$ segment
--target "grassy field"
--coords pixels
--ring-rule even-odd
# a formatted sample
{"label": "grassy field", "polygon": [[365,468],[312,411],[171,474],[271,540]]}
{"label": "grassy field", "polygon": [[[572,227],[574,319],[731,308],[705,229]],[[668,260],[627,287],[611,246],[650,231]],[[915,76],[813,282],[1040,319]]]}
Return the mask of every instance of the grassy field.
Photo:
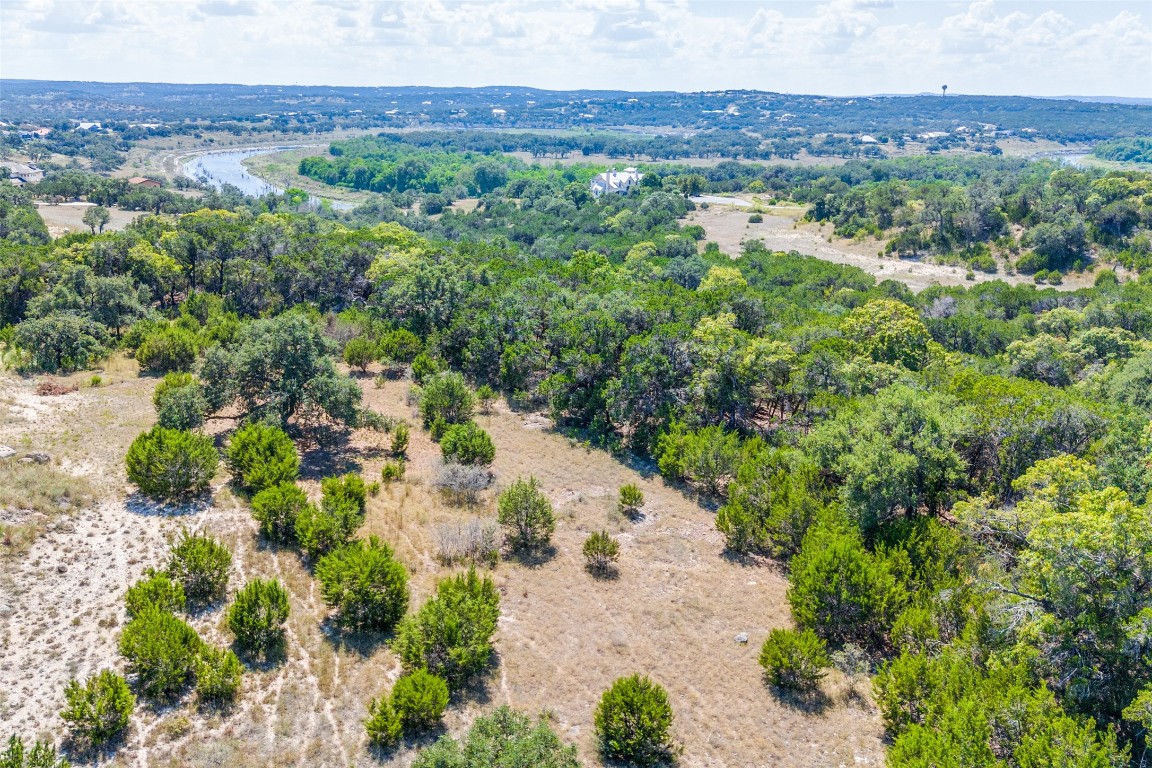
{"label": "grassy field", "polygon": [[[684,745],[683,766],[747,766],[878,765],[883,762],[882,725],[869,699],[868,682],[833,673],[824,682],[825,703],[816,709],[778,700],[763,683],[755,657],[769,629],[789,624],[785,578],[773,563],[745,563],[726,558],[710,511],[642,467],[634,468],[550,430],[541,415],[512,412],[499,403],[492,414],[478,418],[497,444],[497,486],[505,486],[519,476],[535,475],[557,510],[554,557],[535,566],[503,561],[492,571],[502,598],[496,662],[487,678],[450,707],[444,727],[457,734],[478,714],[505,703],[533,712],[546,712],[563,740],[577,744],[585,764],[598,765],[591,716],[600,694],[616,677],[641,671],[667,687],[676,715],[674,735]],[[23,735],[62,735],[58,715],[66,679],[122,666],[115,649],[125,589],[149,567],[162,564],[169,539],[183,527],[214,533],[235,553],[230,591],[257,576],[276,576],[290,591],[287,657],[281,664],[248,670],[239,703],[228,713],[198,711],[190,696],[168,707],[139,707],[128,736],[112,766],[406,765],[419,742],[384,757],[369,752],[361,723],[368,700],[388,690],[400,669],[383,639],[344,636],[330,627],[313,578],[296,552],[269,547],[259,538],[247,508],[218,476],[211,502],[190,508],[159,508],[134,496],[123,475],[122,458],[131,439],[151,423],[154,379],[137,377],[130,360],[110,363],[103,386],[56,398],[37,397],[31,380],[0,379],[0,403],[7,404],[6,440],[51,453],[54,469],[90,484],[93,499],[17,557],[0,562],[0,589],[10,610],[0,615],[0,720]],[[411,572],[414,610],[450,570],[437,562],[437,532],[441,525],[494,517],[494,488],[474,507],[450,504],[428,485],[439,453],[423,431],[413,430],[408,476],[371,499],[362,535],[379,535],[390,543]],[[375,480],[385,459],[381,435],[359,432],[304,450],[305,484],[314,495],[323,475],[353,470]],[[599,581],[586,572],[579,549],[587,532],[604,528],[620,536],[619,578]],[[403,380],[377,388],[361,377],[367,405],[412,421]],[[648,498],[643,517],[634,523],[615,512],[616,490],[627,481],[639,484]],[[192,620],[207,641],[227,644],[221,607]],[[219,435],[232,426],[229,420],[213,420],[209,429]]]}

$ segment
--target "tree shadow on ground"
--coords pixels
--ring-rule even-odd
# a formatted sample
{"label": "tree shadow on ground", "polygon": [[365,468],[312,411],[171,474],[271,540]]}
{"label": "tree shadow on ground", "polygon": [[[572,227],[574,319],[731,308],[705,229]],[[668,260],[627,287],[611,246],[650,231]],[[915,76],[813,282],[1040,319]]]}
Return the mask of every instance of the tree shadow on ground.
{"label": "tree shadow on ground", "polygon": [[335,650],[341,650],[355,654],[362,658],[367,658],[374,654],[377,650],[388,645],[395,636],[394,631],[384,632],[365,630],[355,630],[342,628],[336,621],[329,617],[322,621],[320,627],[323,638]]}
{"label": "tree shadow on ground", "polygon": [[531,549],[514,549],[507,552],[507,558],[515,561],[528,568],[533,569],[541,567],[549,562],[555,557],[558,552],[557,548],[551,544]]}
{"label": "tree shadow on ground", "polygon": [[792,709],[810,715],[821,715],[833,704],[831,698],[819,688],[809,691],[797,691],[783,688],[768,683],[768,689],[779,703]]}
{"label": "tree shadow on ground", "polygon": [[209,492],[190,499],[177,502],[157,501],[138,492],[134,492],[125,499],[125,507],[131,513],[147,517],[181,517],[190,516],[206,510],[212,506],[214,500]]}
{"label": "tree shadow on ground", "polygon": [[738,552],[725,547],[719,557],[731,564],[746,568],[760,568],[769,570],[786,577],[788,572],[783,561],[757,554]]}
{"label": "tree shadow on ground", "polygon": [[309,431],[299,438],[298,445],[301,449],[300,462],[300,478],[307,480],[319,480],[324,478],[362,471],[363,452],[351,446],[351,434],[349,430],[326,427],[321,427]]}
{"label": "tree shadow on ground", "polygon": [[278,641],[261,652],[249,649],[243,646],[237,641],[233,642],[230,647],[247,669],[262,672],[267,672],[277,668],[287,661],[287,642],[285,637],[281,637]]}

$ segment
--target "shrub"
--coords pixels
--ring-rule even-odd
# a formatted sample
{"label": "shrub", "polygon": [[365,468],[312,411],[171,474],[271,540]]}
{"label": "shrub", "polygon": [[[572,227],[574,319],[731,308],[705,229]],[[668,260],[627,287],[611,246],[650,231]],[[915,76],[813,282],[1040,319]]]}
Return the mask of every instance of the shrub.
{"label": "shrub", "polygon": [[762,646],[759,661],[769,682],[778,687],[799,692],[812,691],[825,675],[824,669],[828,667],[830,662],[824,642],[811,629],[802,631],[776,628],[772,630]]}
{"label": "shrub", "polygon": [[762,214],[758,213],[752,213],[748,219],[748,223],[757,224],[763,222],[763,218]]}
{"label": "shrub", "polygon": [[402,457],[406,456],[407,451],[410,439],[410,429],[407,423],[400,421],[396,426],[391,438],[390,452],[395,457]]}
{"label": "shrub", "polygon": [[182,388],[196,384],[197,380],[191,373],[183,372],[168,372],[157,385],[153,392],[153,403],[156,408],[159,409],[162,397],[172,390]]}
{"label": "shrub", "polygon": [[496,524],[473,517],[466,522],[458,522],[441,525],[437,530],[438,549],[437,558],[443,565],[451,565],[461,562],[469,563],[474,565],[483,564],[494,568],[498,559],[498,550],[496,544]]}
{"label": "shrub", "polygon": [[364,722],[366,732],[371,743],[380,747],[391,747],[398,743],[402,734],[402,724],[392,705],[390,698],[386,697],[371,700],[368,709],[368,717]]}
{"label": "shrub", "polygon": [[635,765],[646,766],[669,762],[677,751],[669,735],[673,714],[666,693],[662,687],[642,675],[618,679],[603,695],[594,714],[595,730],[605,757]]}
{"label": "shrub", "polygon": [[628,517],[633,518],[638,517],[645,502],[644,494],[636,484],[626,484],[620,488],[619,494],[618,509],[621,513]]}
{"label": "shrub", "polygon": [[418,384],[423,384],[424,382],[442,371],[442,365],[437,361],[425,353],[421,352],[412,359],[412,371],[414,381]]}
{"label": "shrub", "polygon": [[467,385],[462,375],[456,372],[446,372],[433,375],[424,382],[420,400],[420,412],[424,427],[428,428],[439,418],[449,425],[467,422],[473,417],[474,395]]}
{"label": "shrub", "polygon": [[0,768],[71,768],[71,764],[66,758],[58,755],[54,745],[37,740],[30,749],[26,749],[22,739],[13,734],[9,740],[7,748],[0,755]]}
{"label": "shrub", "polygon": [[477,718],[460,743],[447,734],[419,753],[411,768],[562,768],[580,768],[575,746],[564,745],[543,717],[535,721],[527,716],[504,705],[489,715]]}
{"label": "shrub", "polygon": [[492,412],[492,405],[497,398],[497,394],[490,385],[484,384],[477,388],[475,394],[481,413],[488,414]]}
{"label": "shrub", "polygon": [[135,357],[143,369],[154,372],[187,371],[193,368],[197,359],[197,345],[195,336],[187,330],[173,326],[164,329],[147,337],[137,349]]}
{"label": "shrub", "polygon": [[382,468],[381,474],[382,482],[387,483],[403,480],[406,469],[406,462],[400,458],[399,460],[389,461],[385,462]]}
{"label": "shrub", "polygon": [[210,647],[205,647],[197,659],[196,668],[196,691],[201,702],[219,705],[230,703],[236,698],[241,684],[243,668],[237,656],[232,650]]}
{"label": "shrub", "polygon": [[477,500],[479,493],[489,487],[493,480],[493,475],[486,467],[474,466],[467,466],[455,463],[447,463],[440,466],[432,482],[433,487],[450,497],[457,503],[475,504]]}
{"label": "shrub", "polygon": [[416,335],[405,329],[398,329],[384,335],[379,346],[380,356],[385,359],[403,363],[412,363],[422,350],[422,343]]}
{"label": "shrub", "polygon": [[15,327],[13,341],[17,348],[27,353],[27,359],[22,368],[30,372],[69,372],[87,367],[107,353],[108,334],[104,327],[90,319],[62,313],[53,313],[43,317],[26,319]]}
{"label": "shrub", "polygon": [[230,469],[241,486],[253,492],[282,483],[296,481],[299,471],[299,461],[295,447],[290,437],[279,427],[261,423],[251,423],[241,428],[234,434],[226,451],[226,458]]}
{"label": "shrub", "polygon": [[408,671],[424,668],[446,680],[450,688],[457,689],[488,665],[492,655],[491,636],[496,631],[499,614],[499,595],[492,580],[487,577],[481,578],[471,569],[466,573],[439,582],[434,596],[424,604],[416,614],[404,618],[399,625],[393,646]]}
{"label": "shrub", "polygon": [[728,549],[740,553],[758,553],[774,557],[791,558],[799,550],[805,534],[816,518],[821,506],[817,493],[821,480],[819,469],[806,459],[794,463],[786,451],[760,450],[745,458],[728,488],[728,502],[717,512],[716,527],[724,535]]}
{"label": "shrub", "polygon": [[109,670],[104,670],[89,679],[82,685],[73,678],[65,688],[66,707],[61,713],[61,718],[68,724],[73,738],[95,747],[99,747],[120,736],[126,728],[135,706],[136,701],[124,678]]}
{"label": "shrub", "polygon": [[342,504],[330,503],[319,508],[311,504],[305,505],[300,511],[296,521],[295,531],[297,541],[308,558],[315,559],[347,542],[360,524],[362,520],[353,502],[346,502]]}
{"label": "shrub", "polygon": [[487,432],[471,421],[465,423],[451,426],[444,435],[441,441],[441,451],[445,462],[453,462],[465,465],[478,465],[487,466],[491,464],[495,455],[495,446]]}
{"label": "shrub", "polygon": [[145,578],[139,581],[127,590],[125,597],[125,605],[129,617],[135,617],[148,607],[155,607],[162,611],[173,613],[184,610],[185,604],[185,595],[181,583],[173,580],[166,573],[148,569]]}
{"label": "shrub", "polygon": [[131,445],[125,460],[128,477],[146,495],[152,498],[164,500],[177,499],[201,493],[206,490],[217,469],[219,457],[211,438],[185,431],[156,426],[136,438]]}
{"label": "shrub", "polygon": [[230,552],[213,538],[202,534],[191,534],[185,529],[170,552],[166,573],[181,585],[188,604],[192,606],[206,605],[224,596],[227,588],[232,557]]}
{"label": "shrub", "polygon": [[348,341],[343,350],[343,358],[345,363],[352,367],[358,368],[362,371],[366,371],[368,366],[375,358],[377,354],[377,346],[364,337],[357,337]]}
{"label": "shrub", "polygon": [[792,561],[790,582],[787,595],[795,621],[799,627],[812,630],[827,642],[834,644],[854,642],[866,647],[874,647],[882,641],[893,619],[899,612],[904,593],[884,561],[866,550],[857,532],[819,523],[806,535],[800,551]]}
{"label": "shrub", "polygon": [[192,626],[170,613],[150,605],[126,625],[120,637],[119,650],[126,659],[131,672],[136,675],[138,688],[147,696],[164,699],[178,694],[193,676],[197,659],[203,648],[203,642]]}
{"label": "shrub", "polygon": [[288,592],[275,580],[255,579],[243,587],[237,594],[227,613],[227,624],[241,647],[256,655],[265,656],[283,644],[284,626],[289,614]]}
{"label": "shrub", "polygon": [[357,514],[362,517],[366,509],[367,489],[363,480],[358,474],[349,473],[339,477],[331,477],[323,479],[321,484],[322,496],[322,506],[326,507],[337,508],[351,505],[356,509]]}
{"label": "shrub", "polygon": [[283,543],[295,542],[296,536],[296,527],[299,516],[309,504],[306,494],[293,482],[284,482],[264,489],[252,498],[251,506],[254,517],[259,523],[262,534],[271,540]]}
{"label": "shrub", "polygon": [[186,430],[197,429],[204,424],[209,405],[204,397],[203,388],[197,383],[192,383],[185,386],[170,388],[166,388],[154,396],[159,426],[169,429]]}
{"label": "shrub", "polygon": [[356,630],[390,631],[405,614],[409,600],[408,575],[403,565],[395,559],[391,548],[374,536],[365,541],[355,541],[323,556],[316,565],[315,573],[321,583],[323,599],[328,606],[336,610],[338,623],[343,627]]}
{"label": "shrub", "polygon": [[417,669],[400,677],[394,685],[391,695],[392,708],[401,722],[403,730],[408,732],[425,730],[435,726],[440,721],[449,699],[449,690],[445,680],[423,669]]}
{"label": "shrub", "polygon": [[506,529],[505,542],[513,551],[532,552],[548,545],[555,527],[555,520],[551,504],[547,498],[539,489],[539,483],[533,476],[526,480],[521,478],[500,495],[498,503],[498,522]]}
{"label": "shrub", "polygon": [[619,556],[619,543],[606,530],[590,534],[585,541],[583,547],[583,554],[585,558],[587,567],[592,573],[599,575],[605,575],[610,572]]}

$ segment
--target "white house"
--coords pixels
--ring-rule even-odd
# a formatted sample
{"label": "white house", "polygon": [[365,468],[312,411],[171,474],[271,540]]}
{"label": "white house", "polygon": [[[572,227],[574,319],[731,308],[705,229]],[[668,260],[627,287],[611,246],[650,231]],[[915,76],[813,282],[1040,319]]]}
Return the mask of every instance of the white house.
{"label": "white house", "polygon": [[611,169],[594,177],[590,183],[590,190],[593,196],[597,198],[606,193],[626,195],[639,184],[643,177],[635,168],[629,167],[622,171]]}

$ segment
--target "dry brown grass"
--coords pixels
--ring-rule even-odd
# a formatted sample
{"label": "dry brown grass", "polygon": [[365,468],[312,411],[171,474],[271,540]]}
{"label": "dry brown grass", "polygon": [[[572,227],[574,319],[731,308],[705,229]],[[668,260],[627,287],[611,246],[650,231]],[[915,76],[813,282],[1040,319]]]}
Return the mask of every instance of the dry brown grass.
{"label": "dry brown grass", "polygon": [[[725,558],[709,512],[653,477],[643,475],[607,455],[540,428],[540,421],[498,408],[479,420],[497,443],[496,475],[500,486],[528,473],[538,477],[557,510],[556,556],[534,567],[503,561],[492,571],[503,596],[496,663],[487,679],[450,707],[444,725],[459,734],[478,713],[505,703],[533,712],[549,711],[562,738],[578,745],[585,764],[597,765],[590,718],[599,694],[618,676],[644,671],[666,686],[676,713],[675,736],[684,744],[683,766],[746,766],[877,765],[882,762],[881,726],[862,685],[832,674],[825,683],[825,706],[817,712],[779,701],[763,685],[755,656],[769,629],[788,623],[784,578],[773,568],[742,565]],[[388,690],[400,667],[382,637],[346,636],[331,628],[309,567],[293,550],[272,548],[260,540],[244,502],[218,484],[211,506],[170,518],[125,499],[122,457],[131,439],[153,421],[150,394],[155,380],[112,377],[113,384],[51,400],[62,408],[41,410],[20,429],[29,444],[52,445],[64,469],[86,476],[113,500],[79,516],[74,532],[48,532],[0,581],[16,611],[0,620],[0,720],[26,735],[63,732],[57,716],[66,679],[121,665],[114,643],[123,620],[122,592],[149,567],[163,563],[169,538],[184,526],[216,535],[235,553],[231,590],[258,576],[279,578],[290,593],[287,656],[280,662],[250,668],[237,706],[229,713],[201,712],[190,697],[165,711],[138,710],[129,735],[113,766],[407,765],[412,749],[377,757],[368,751],[361,723],[369,700]],[[428,597],[438,579],[453,571],[436,560],[439,526],[494,515],[493,488],[473,508],[453,505],[429,487],[439,450],[421,430],[412,430],[407,480],[385,486],[370,500],[363,535],[377,534],[390,543],[411,571],[413,610]],[[330,435],[305,454],[306,484],[313,493],[322,474],[352,470],[374,481],[387,457],[385,436],[357,432],[349,441]],[[596,580],[585,571],[580,549],[587,532],[604,527],[618,534],[622,549],[617,580]],[[365,388],[366,403],[392,416],[411,418],[403,381]],[[633,524],[614,511],[618,488],[629,481],[641,485],[647,500],[644,519]],[[210,643],[228,643],[221,606],[194,619],[195,626]],[[27,385],[16,384],[0,394],[25,401]],[[739,631],[750,634],[747,646],[733,641]],[[231,425],[211,421],[214,431]],[[35,668],[33,681],[21,671]]]}

